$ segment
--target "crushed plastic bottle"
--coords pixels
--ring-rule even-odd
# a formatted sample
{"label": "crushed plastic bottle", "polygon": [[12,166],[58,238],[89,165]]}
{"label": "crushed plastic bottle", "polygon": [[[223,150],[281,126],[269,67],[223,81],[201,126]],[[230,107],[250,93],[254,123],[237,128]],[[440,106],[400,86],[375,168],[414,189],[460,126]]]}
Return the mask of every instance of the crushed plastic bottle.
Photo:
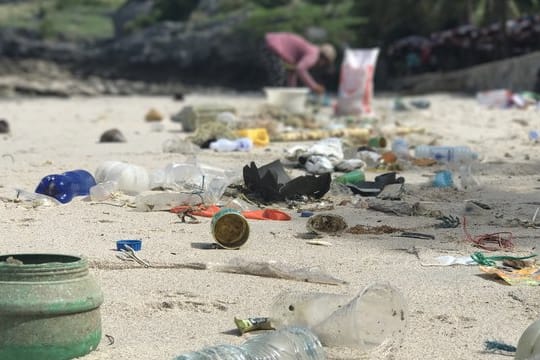
{"label": "crushed plastic bottle", "polygon": [[83,196],[89,194],[89,189],[96,184],[94,177],[87,170],[74,170],[59,174],[55,174],[49,175],[43,178],[38,185],[35,191],[36,193],[50,196],[63,203],[69,202],[76,196]]}
{"label": "crushed plastic bottle", "polygon": [[221,345],[205,348],[201,350],[181,355],[176,358],[176,360],[325,360],[326,358],[323,347],[318,339],[309,329],[297,327],[289,327],[276,331],[270,332],[252,337],[239,346],[229,345]]}
{"label": "crushed plastic bottle", "polygon": [[401,293],[395,288],[388,284],[375,283],[367,287],[355,297],[323,293],[284,292],[277,296],[272,306],[271,313],[271,320],[274,327],[279,328],[291,326],[303,326],[312,330],[324,346],[349,348],[364,351],[369,351],[382,344],[390,341],[399,343],[403,338],[407,320],[407,309],[405,301]]}
{"label": "crushed plastic bottle", "polygon": [[45,195],[26,191],[22,189],[15,189],[16,193],[16,198],[15,196],[14,202],[21,203],[24,207],[28,208],[49,207],[56,206],[61,204],[59,201],[52,197]]}
{"label": "crushed plastic bottle", "polygon": [[253,147],[253,141],[249,138],[241,138],[234,140],[220,139],[209,144],[210,149],[220,152],[246,151],[250,151]]}

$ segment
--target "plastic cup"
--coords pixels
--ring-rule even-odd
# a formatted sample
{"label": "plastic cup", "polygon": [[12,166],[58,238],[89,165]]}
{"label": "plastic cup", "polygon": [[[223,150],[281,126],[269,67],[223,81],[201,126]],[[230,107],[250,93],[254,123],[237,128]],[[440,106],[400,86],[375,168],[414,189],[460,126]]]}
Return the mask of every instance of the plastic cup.
{"label": "plastic cup", "polygon": [[246,219],[238,210],[229,208],[224,208],[217,213],[212,217],[211,226],[212,235],[217,243],[222,247],[226,249],[238,249],[246,243],[249,237],[249,225]]}
{"label": "plastic cup", "polygon": [[142,247],[142,240],[118,240],[116,243],[117,247],[117,251],[125,250],[129,250],[126,246],[126,245],[133,249],[135,251],[140,251]]}

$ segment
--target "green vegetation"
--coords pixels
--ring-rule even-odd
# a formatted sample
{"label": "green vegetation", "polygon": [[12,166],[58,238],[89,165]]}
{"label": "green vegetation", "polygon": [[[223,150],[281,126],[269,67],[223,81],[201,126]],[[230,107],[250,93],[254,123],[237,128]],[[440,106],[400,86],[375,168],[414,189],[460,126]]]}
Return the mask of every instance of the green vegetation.
{"label": "green vegetation", "polygon": [[325,29],[328,34],[328,41],[338,43],[352,42],[356,40],[356,30],[363,24],[367,22],[366,18],[352,14],[351,13],[353,1],[327,1],[328,4],[322,5],[312,4],[313,0],[309,2],[303,2],[297,1],[285,6],[281,6],[270,9],[262,7],[257,7],[251,12],[247,22],[238,26],[238,30],[253,38],[260,38],[265,33],[271,31],[288,31],[302,34],[309,26],[316,26]]}
{"label": "green vegetation", "polygon": [[19,27],[37,30],[45,37],[52,38],[61,34],[65,37],[73,39],[92,39],[109,37],[113,35],[113,25],[111,19],[112,12],[122,4],[125,0],[42,0],[40,1],[29,1],[0,4],[0,27]]}
{"label": "green vegetation", "polygon": [[[209,15],[196,10],[199,0],[156,0],[152,11],[132,21],[128,26],[132,31],[164,20],[177,21],[189,20],[195,23],[218,19],[241,9],[249,14],[247,23],[239,24],[237,30],[246,35],[246,41],[257,38],[269,31],[290,31],[302,33],[310,26],[324,28],[328,34],[328,40],[336,44],[348,44],[361,47],[379,45],[412,34],[422,35],[468,23],[482,25],[498,22],[527,13],[540,12],[540,0],[354,0],[219,0],[217,14]],[[111,13],[127,0],[26,0],[0,4],[0,27],[6,26],[38,29],[45,37],[54,37],[60,34],[75,39],[92,39],[113,36]]]}

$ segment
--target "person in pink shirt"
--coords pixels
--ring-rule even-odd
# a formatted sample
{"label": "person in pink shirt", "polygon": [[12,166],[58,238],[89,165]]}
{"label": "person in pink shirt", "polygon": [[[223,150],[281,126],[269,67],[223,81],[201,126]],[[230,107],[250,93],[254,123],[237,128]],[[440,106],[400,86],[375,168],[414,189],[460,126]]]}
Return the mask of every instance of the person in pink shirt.
{"label": "person in pink shirt", "polygon": [[263,61],[268,73],[270,82],[272,86],[283,86],[286,84],[291,87],[297,86],[299,77],[302,83],[316,93],[321,94],[325,92],[324,86],[313,79],[309,70],[315,68],[321,68],[332,69],[336,56],[335,48],[331,44],[315,45],[311,43],[302,37],[296,34],[283,32],[277,32],[273,33],[267,33],[265,37],[265,45],[263,51]]}

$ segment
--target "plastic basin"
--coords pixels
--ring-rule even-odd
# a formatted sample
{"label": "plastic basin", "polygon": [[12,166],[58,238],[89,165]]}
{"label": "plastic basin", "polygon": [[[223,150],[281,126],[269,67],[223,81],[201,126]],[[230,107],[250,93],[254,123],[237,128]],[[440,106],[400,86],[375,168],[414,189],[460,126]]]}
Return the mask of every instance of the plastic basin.
{"label": "plastic basin", "polygon": [[264,90],[266,97],[267,103],[284,109],[292,113],[301,113],[305,112],[305,107],[309,90],[308,88],[301,88],[279,87],[265,87]]}

